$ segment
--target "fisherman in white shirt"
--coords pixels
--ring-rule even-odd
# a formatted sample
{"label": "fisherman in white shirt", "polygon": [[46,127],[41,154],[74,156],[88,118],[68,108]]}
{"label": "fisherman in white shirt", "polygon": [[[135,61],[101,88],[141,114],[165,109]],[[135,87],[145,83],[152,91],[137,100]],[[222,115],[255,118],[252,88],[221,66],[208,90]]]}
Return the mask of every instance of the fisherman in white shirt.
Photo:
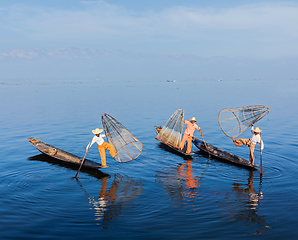
{"label": "fisherman in white shirt", "polygon": [[249,139],[240,139],[234,140],[236,139],[232,138],[234,143],[236,147],[238,146],[245,145],[249,147],[250,159],[251,164],[254,166],[258,166],[259,165],[254,165],[254,149],[256,144],[259,143],[260,145],[260,151],[262,152],[264,148],[264,144],[261,138],[260,133],[263,130],[260,130],[257,126],[254,130],[254,125],[253,123],[251,127],[252,137]]}
{"label": "fisherman in white shirt", "polygon": [[107,167],[106,162],[106,158],[105,149],[107,149],[112,157],[115,157],[116,154],[113,145],[110,144],[104,141],[103,137],[105,137],[105,134],[101,133],[103,132],[103,129],[96,128],[95,130],[92,130],[92,133],[95,134],[90,143],[87,145],[86,150],[86,154],[91,146],[95,143],[97,143],[99,152],[101,157],[101,161],[102,167]]}

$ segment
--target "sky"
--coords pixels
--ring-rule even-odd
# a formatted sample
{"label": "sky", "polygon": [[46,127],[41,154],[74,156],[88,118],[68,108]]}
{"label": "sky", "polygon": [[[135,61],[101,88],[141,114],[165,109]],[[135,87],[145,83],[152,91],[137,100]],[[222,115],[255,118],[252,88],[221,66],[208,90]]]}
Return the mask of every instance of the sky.
{"label": "sky", "polygon": [[201,58],[207,58],[218,57],[255,59],[259,61],[268,60],[284,61],[284,59],[298,58],[298,1],[235,0],[183,0],[152,0],[148,1],[132,0],[98,0],[21,0],[0,0],[0,55],[16,49],[31,49],[40,48],[45,50],[67,48],[112,50],[144,54],[165,55],[191,55]]}

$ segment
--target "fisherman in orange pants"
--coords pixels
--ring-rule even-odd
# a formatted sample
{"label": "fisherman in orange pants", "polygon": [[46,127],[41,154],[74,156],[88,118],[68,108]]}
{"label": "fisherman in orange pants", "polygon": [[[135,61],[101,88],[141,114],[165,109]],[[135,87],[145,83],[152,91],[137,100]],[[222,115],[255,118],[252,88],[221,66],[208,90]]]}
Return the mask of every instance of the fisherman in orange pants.
{"label": "fisherman in orange pants", "polygon": [[201,132],[200,133],[203,139],[203,134],[200,128],[200,127],[197,126],[197,124],[195,124],[196,120],[195,117],[193,117],[189,120],[191,121],[185,121],[183,117],[183,120],[184,124],[188,125],[187,126],[182,139],[180,143],[179,148],[181,151],[184,147],[185,141],[187,141],[187,148],[186,153],[188,153],[188,155],[191,151],[192,143],[193,132],[194,134],[195,129],[196,129]]}
{"label": "fisherman in orange pants", "polygon": [[105,150],[107,149],[112,157],[115,157],[116,154],[114,149],[113,145],[110,144],[104,141],[103,137],[105,137],[105,134],[102,134],[103,130],[103,129],[96,128],[95,130],[92,130],[92,133],[95,134],[90,143],[87,145],[86,150],[86,154],[91,146],[96,142],[98,145],[98,149],[101,157],[101,161],[102,167],[107,167],[106,162],[106,157]]}

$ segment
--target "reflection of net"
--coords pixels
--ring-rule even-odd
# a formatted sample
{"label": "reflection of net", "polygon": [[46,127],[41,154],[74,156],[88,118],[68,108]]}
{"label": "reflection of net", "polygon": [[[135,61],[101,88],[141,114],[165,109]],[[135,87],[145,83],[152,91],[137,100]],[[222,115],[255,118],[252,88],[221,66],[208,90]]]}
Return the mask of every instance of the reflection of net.
{"label": "reflection of net", "polygon": [[115,174],[112,184],[108,184],[108,177],[101,178],[101,189],[98,198],[90,196],[81,183],[77,178],[79,184],[85,193],[89,200],[89,205],[95,209],[95,220],[103,220],[103,223],[108,224],[109,221],[113,220],[121,213],[121,209],[127,205],[131,200],[140,195],[143,188],[141,187],[143,186],[141,182],[137,180],[131,178],[125,175]]}
{"label": "reflection of net", "polygon": [[161,130],[157,136],[156,139],[168,145],[178,148],[181,140],[181,137],[183,128],[183,124],[182,120],[184,113],[183,109],[178,109],[169,119],[165,125]]}
{"label": "reflection of net", "polygon": [[131,161],[137,158],[141,153],[143,148],[143,144],[126,128],[119,122],[108,114],[103,114],[102,117],[102,121],[105,132],[106,132],[108,141],[114,146],[115,150],[115,151],[119,153],[115,156],[115,160],[122,163]]}
{"label": "reflection of net", "polygon": [[249,127],[264,117],[269,113],[269,108],[265,106],[259,105],[256,105],[252,106],[240,107],[230,108],[226,108],[221,110],[218,115],[218,122],[220,126],[220,127],[226,136],[231,137],[237,137]]}
{"label": "reflection of net", "polygon": [[104,213],[103,223],[106,224],[115,219],[122,212],[122,208],[123,208],[132,200],[141,194],[143,187],[142,183],[139,181],[131,178],[125,175],[123,176],[119,174],[115,174],[114,180],[111,187],[110,188],[105,197],[106,198],[108,202],[106,207],[106,211]]}

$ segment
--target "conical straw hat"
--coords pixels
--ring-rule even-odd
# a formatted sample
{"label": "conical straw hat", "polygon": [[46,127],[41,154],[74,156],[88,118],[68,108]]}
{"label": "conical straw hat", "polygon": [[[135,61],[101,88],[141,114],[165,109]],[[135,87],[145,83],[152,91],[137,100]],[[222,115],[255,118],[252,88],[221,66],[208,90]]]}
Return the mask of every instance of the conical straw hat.
{"label": "conical straw hat", "polygon": [[92,133],[96,135],[97,134],[101,134],[99,133],[103,132],[103,129],[95,128],[97,129],[92,130]]}
{"label": "conical straw hat", "polygon": [[196,117],[193,117],[189,120],[192,121],[196,122],[198,121],[194,118]]}
{"label": "conical straw hat", "polygon": [[258,127],[256,127],[254,130],[254,132],[259,133],[263,130],[258,129],[260,128]]}

